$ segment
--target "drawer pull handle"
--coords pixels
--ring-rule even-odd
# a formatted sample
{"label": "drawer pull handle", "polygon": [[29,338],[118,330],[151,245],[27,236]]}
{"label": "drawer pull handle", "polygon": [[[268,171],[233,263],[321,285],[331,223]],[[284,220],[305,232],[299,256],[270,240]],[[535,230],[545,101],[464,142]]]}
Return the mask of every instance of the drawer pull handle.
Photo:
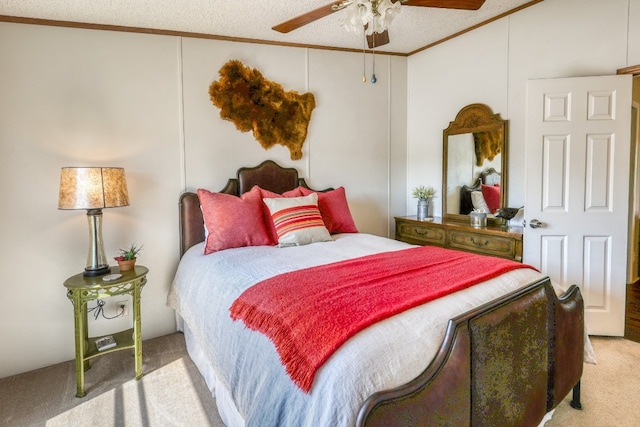
{"label": "drawer pull handle", "polygon": [[414,233],[419,235],[426,236],[428,234],[428,230],[424,230],[422,233],[421,230],[422,229],[414,228]]}
{"label": "drawer pull handle", "polygon": [[490,243],[488,239],[485,239],[484,242],[476,241],[474,237],[471,237],[470,241],[474,244],[478,246],[485,246],[489,244]]}

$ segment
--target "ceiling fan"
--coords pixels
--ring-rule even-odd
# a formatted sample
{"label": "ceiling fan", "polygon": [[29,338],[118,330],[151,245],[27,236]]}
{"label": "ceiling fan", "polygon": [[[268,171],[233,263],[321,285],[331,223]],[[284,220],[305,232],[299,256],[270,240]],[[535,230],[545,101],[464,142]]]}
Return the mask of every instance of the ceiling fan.
{"label": "ceiling fan", "polygon": [[[357,5],[369,8],[368,13],[372,18],[380,17],[379,5],[381,9],[383,2],[392,5],[395,10],[394,15],[388,14],[387,20],[389,23],[398,12],[399,5],[425,7],[470,10],[477,10],[484,4],[485,0],[390,0],[391,2],[383,0],[339,0],[331,3],[298,16],[272,27],[273,30],[283,33],[287,33],[338,11]],[[364,28],[369,48],[374,48],[389,43],[389,39],[388,30],[384,24],[375,28],[368,28],[369,24],[365,23]],[[382,14],[386,13],[382,10]]]}

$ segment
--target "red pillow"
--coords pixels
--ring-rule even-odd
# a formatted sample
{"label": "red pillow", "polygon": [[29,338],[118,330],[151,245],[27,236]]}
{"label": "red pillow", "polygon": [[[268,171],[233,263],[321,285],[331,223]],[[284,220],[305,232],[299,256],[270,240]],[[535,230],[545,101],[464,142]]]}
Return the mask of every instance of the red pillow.
{"label": "red pillow", "polygon": [[491,186],[482,184],[481,188],[482,192],[484,198],[491,213],[495,213],[495,212],[500,206],[500,193],[501,191],[500,186]]}
{"label": "red pillow", "polygon": [[[325,225],[331,234],[340,233],[357,233],[358,231],[353,219],[347,202],[345,189],[342,186],[337,189],[325,192],[317,192],[318,196],[318,206]],[[303,187],[299,188],[305,196],[315,192]]]}
{"label": "red pillow", "polygon": [[204,253],[208,254],[225,249],[248,246],[274,245],[264,222],[262,198],[259,189],[255,187],[240,197],[222,193],[215,193],[202,189],[197,191],[202,209],[205,224],[208,231]]}
{"label": "red pillow", "polygon": [[[264,220],[268,233],[273,245],[278,245],[279,239],[273,220],[271,213],[267,205],[263,201],[262,205]],[[300,189],[303,187],[298,187],[294,189],[281,194],[280,194],[263,189],[257,185],[253,187],[259,189],[261,195],[261,199],[268,198],[279,198],[283,197],[287,198],[292,197],[299,197],[303,195]]]}
{"label": "red pillow", "polygon": [[262,188],[256,185],[252,188],[258,188],[263,198],[268,198],[291,197],[298,197],[303,196],[302,190],[301,192],[302,187],[300,186],[294,189],[281,194],[276,193]]}

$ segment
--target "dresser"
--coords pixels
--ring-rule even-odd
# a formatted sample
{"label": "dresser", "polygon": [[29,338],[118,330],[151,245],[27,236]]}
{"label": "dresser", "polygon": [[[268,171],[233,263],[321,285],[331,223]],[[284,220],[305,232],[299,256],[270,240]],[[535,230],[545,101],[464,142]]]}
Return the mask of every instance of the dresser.
{"label": "dresser", "polygon": [[417,220],[416,216],[407,216],[403,217],[395,217],[396,230],[395,239],[405,242],[420,245],[432,245],[515,260],[521,262],[523,246],[523,227],[510,227],[506,229],[500,226],[491,226],[476,228],[466,223],[454,221],[447,221],[437,217],[424,220]]}

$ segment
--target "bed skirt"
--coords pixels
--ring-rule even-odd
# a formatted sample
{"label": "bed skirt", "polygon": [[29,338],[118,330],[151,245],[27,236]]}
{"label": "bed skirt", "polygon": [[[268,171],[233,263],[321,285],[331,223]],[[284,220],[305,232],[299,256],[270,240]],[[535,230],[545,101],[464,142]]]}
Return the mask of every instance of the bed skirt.
{"label": "bed skirt", "polygon": [[230,427],[245,427],[245,421],[238,411],[233,401],[229,392],[219,380],[196,339],[195,339],[188,326],[179,315],[176,314],[178,329],[182,331],[185,339],[187,352],[203,377],[213,397],[215,398],[218,412],[225,426]]}

